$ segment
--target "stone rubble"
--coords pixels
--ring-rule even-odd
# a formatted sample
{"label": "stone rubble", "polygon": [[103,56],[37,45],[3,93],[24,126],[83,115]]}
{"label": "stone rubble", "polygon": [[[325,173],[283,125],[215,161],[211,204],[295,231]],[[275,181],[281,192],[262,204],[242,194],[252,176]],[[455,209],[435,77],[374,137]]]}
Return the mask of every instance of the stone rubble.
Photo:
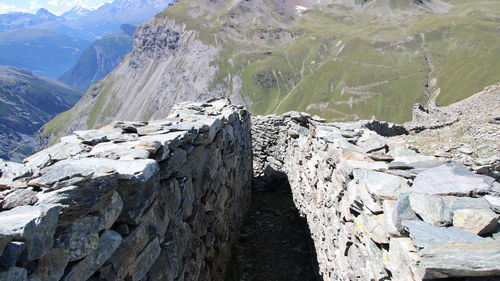
{"label": "stone rubble", "polygon": [[231,105],[222,99],[204,103],[178,104],[167,119],[148,122],[116,122],[99,130],[81,131],[62,138],[61,142],[26,159],[24,165],[0,160],[0,281],[20,281],[153,280],[221,280],[230,255],[230,247],[237,238],[244,214],[249,207],[253,176],[252,163],[250,114],[244,108]]}
{"label": "stone rubble", "polygon": [[500,277],[499,203],[499,184],[493,178],[473,173],[463,166],[443,158],[420,154],[417,150],[406,144],[402,135],[404,130],[386,130],[390,125],[369,126],[367,122],[345,123],[331,123],[317,122],[309,114],[294,112],[281,115],[259,116],[253,118],[254,174],[259,177],[270,179],[283,173],[287,175],[297,208],[306,217],[315,245],[320,271],[325,281],[335,280],[385,280],[408,281],[428,279],[478,277]]}

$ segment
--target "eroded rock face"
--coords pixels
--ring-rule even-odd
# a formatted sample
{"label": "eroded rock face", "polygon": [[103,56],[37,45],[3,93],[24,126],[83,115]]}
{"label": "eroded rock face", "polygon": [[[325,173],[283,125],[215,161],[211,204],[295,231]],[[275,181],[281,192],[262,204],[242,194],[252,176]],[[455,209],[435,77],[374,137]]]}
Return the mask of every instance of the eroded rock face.
{"label": "eroded rock face", "polygon": [[249,205],[253,174],[249,112],[240,107],[233,106],[224,100],[216,100],[208,103],[182,104],[176,106],[171,115],[164,120],[145,122],[118,122],[99,130],[81,131],[62,139],[60,143],[28,158],[25,165],[1,162],[3,184],[0,191],[0,281],[24,280],[41,281],[49,280],[82,281],[91,279],[108,280],[222,280],[225,266],[230,256],[230,246],[238,236],[239,227]]}
{"label": "eroded rock face", "polygon": [[[448,162],[446,158],[423,155],[406,145],[402,136],[384,137],[370,130],[378,128],[368,126],[366,122],[325,124],[306,114],[292,112],[279,116],[259,116],[253,119],[254,170],[256,175],[271,178],[284,172],[288,177],[297,208],[306,217],[315,245],[320,271],[325,281],[334,280],[415,280],[457,277],[497,276],[500,269],[500,241],[496,240],[498,213],[498,185],[493,178],[475,174],[460,164]],[[485,260],[489,254],[493,260]]]}

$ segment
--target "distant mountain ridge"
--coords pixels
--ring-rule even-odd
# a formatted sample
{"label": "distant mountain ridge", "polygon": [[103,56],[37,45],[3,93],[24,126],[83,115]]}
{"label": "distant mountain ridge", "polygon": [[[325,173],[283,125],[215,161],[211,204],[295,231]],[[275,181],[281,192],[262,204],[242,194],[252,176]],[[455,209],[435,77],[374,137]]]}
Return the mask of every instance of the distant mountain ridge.
{"label": "distant mountain ridge", "polygon": [[229,97],[234,103],[247,105],[254,114],[279,114],[290,110],[310,112],[329,120],[346,121],[374,118],[394,122],[410,121],[414,103],[447,105],[463,99],[485,87],[499,82],[500,37],[498,33],[498,19],[500,15],[500,2],[496,0],[420,0],[286,0],[181,0],[139,28],[135,34],[133,50],[113,72],[89,90],[79,102],[62,117],[54,119],[43,128],[42,137],[53,140],[76,129],[98,128],[117,120],[152,120],[166,117],[174,104],[184,101],[196,101],[219,97]]}
{"label": "distant mountain ridge", "polygon": [[30,154],[34,144],[34,135],[39,128],[56,115],[67,110],[78,101],[81,96],[82,92],[76,89],[67,86],[57,81],[35,75],[30,71],[9,66],[0,66],[0,158],[7,159],[19,160]]}
{"label": "distant mountain ridge", "polygon": [[76,7],[59,16],[57,16],[42,8],[36,14],[24,13],[18,13],[0,14],[0,32],[28,27],[47,30],[69,36],[87,40],[94,40],[114,33],[123,24],[137,25],[149,19],[167,7],[172,0],[116,0],[111,3],[107,3],[94,10],[90,10],[79,7]]}
{"label": "distant mountain ridge", "polygon": [[90,85],[98,82],[119,65],[123,56],[132,50],[133,35],[135,31],[135,27],[131,25],[122,25],[119,31],[114,34],[105,37],[96,41],[83,52],[75,66],[62,75],[59,80],[68,85],[70,85],[85,91],[89,88]]}
{"label": "distant mountain ridge", "polygon": [[[29,69],[40,75],[57,79],[75,65],[85,49],[95,41],[117,32],[123,24],[137,25],[149,19],[169,5],[170,0],[116,0],[102,6],[95,10],[90,10],[79,8],[75,8],[58,17],[45,9],[40,9],[36,14],[22,13],[12,13],[0,15],[0,64]],[[124,51],[124,46],[119,48]]]}

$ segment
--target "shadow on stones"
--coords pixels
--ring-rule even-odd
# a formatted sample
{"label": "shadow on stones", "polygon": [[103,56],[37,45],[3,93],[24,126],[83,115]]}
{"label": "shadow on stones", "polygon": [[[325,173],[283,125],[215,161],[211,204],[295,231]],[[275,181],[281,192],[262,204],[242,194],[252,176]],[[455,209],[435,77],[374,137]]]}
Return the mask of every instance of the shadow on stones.
{"label": "shadow on stones", "polygon": [[286,175],[275,171],[266,171],[266,177],[254,178],[254,186],[251,205],[248,215],[240,231],[240,238],[232,250],[232,256],[227,272],[225,281],[324,281],[318,272],[318,267],[315,250],[309,229],[305,218],[301,217],[294,205],[291,190]]}

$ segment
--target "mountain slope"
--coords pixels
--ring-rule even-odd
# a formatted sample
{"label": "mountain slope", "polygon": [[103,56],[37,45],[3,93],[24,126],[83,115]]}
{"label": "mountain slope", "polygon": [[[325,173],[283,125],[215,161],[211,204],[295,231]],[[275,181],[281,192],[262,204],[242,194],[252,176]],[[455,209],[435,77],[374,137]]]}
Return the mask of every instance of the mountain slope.
{"label": "mountain slope", "polygon": [[373,0],[369,1],[351,0],[318,1],[302,0],[286,1],[272,0],[230,1],[182,0],[137,30],[133,52],[112,74],[88,91],[82,100],[62,118],[51,121],[43,130],[43,135],[49,137],[60,135],[72,128],[94,128],[118,119],[145,119],[165,117],[173,103],[186,100],[195,100],[224,95],[239,103],[247,104],[255,114],[280,113],[291,110],[307,111],[332,120],[368,119],[374,116],[379,119],[400,122],[410,120],[412,104],[434,100],[445,105],[462,99],[500,80],[500,32],[497,19],[500,15],[500,2],[493,0],[451,1],[429,0]]}
{"label": "mountain slope", "polygon": [[29,69],[40,75],[51,77],[58,77],[68,69],[72,67],[84,49],[90,42],[83,40],[61,35],[47,30],[30,28],[24,28],[6,32],[0,33],[0,65],[11,65],[17,67]]}
{"label": "mountain slope", "polygon": [[[85,49],[93,42],[116,32],[124,24],[139,24],[149,19],[167,7],[171,0],[117,0],[106,4],[95,10],[74,9],[61,16],[57,16],[41,8],[36,14],[20,13],[13,13],[0,15],[0,65],[11,65],[17,67],[29,69],[40,75],[57,79],[75,65]],[[129,50],[131,45],[126,47],[124,40],[113,40],[108,38],[107,42],[102,42],[97,44],[114,45],[118,48],[117,53],[122,53]],[[129,39],[126,43],[131,44]]]}
{"label": "mountain slope", "polygon": [[62,19],[51,13],[45,9],[39,9],[39,11],[35,14],[17,12],[13,13],[5,14],[0,14],[0,32],[8,31],[21,28],[30,27],[36,25],[43,24],[47,22],[61,22]]}
{"label": "mountain slope", "polygon": [[51,80],[35,75],[28,71],[12,67],[0,66],[0,158],[18,160],[24,156],[29,155],[34,143],[34,134],[45,123],[56,115],[67,110],[79,100],[81,92],[56,81]]}
{"label": "mountain slope", "polygon": [[122,25],[119,32],[112,35],[107,36],[102,39],[96,41],[83,52],[75,66],[61,76],[59,80],[67,84],[78,88],[84,91],[88,89],[90,85],[98,82],[118,66],[123,56],[131,51],[132,47],[133,35],[135,31],[135,27],[130,25]]}
{"label": "mountain slope", "polygon": [[0,14],[0,32],[15,30],[21,28],[32,28],[48,30],[54,32],[67,36],[93,41],[112,34],[118,30],[122,24],[127,24],[138,25],[149,19],[167,7],[172,0],[116,0],[110,3],[107,3],[94,10],[90,10],[76,7],[58,17],[44,9],[40,9],[36,14],[22,13]]}

